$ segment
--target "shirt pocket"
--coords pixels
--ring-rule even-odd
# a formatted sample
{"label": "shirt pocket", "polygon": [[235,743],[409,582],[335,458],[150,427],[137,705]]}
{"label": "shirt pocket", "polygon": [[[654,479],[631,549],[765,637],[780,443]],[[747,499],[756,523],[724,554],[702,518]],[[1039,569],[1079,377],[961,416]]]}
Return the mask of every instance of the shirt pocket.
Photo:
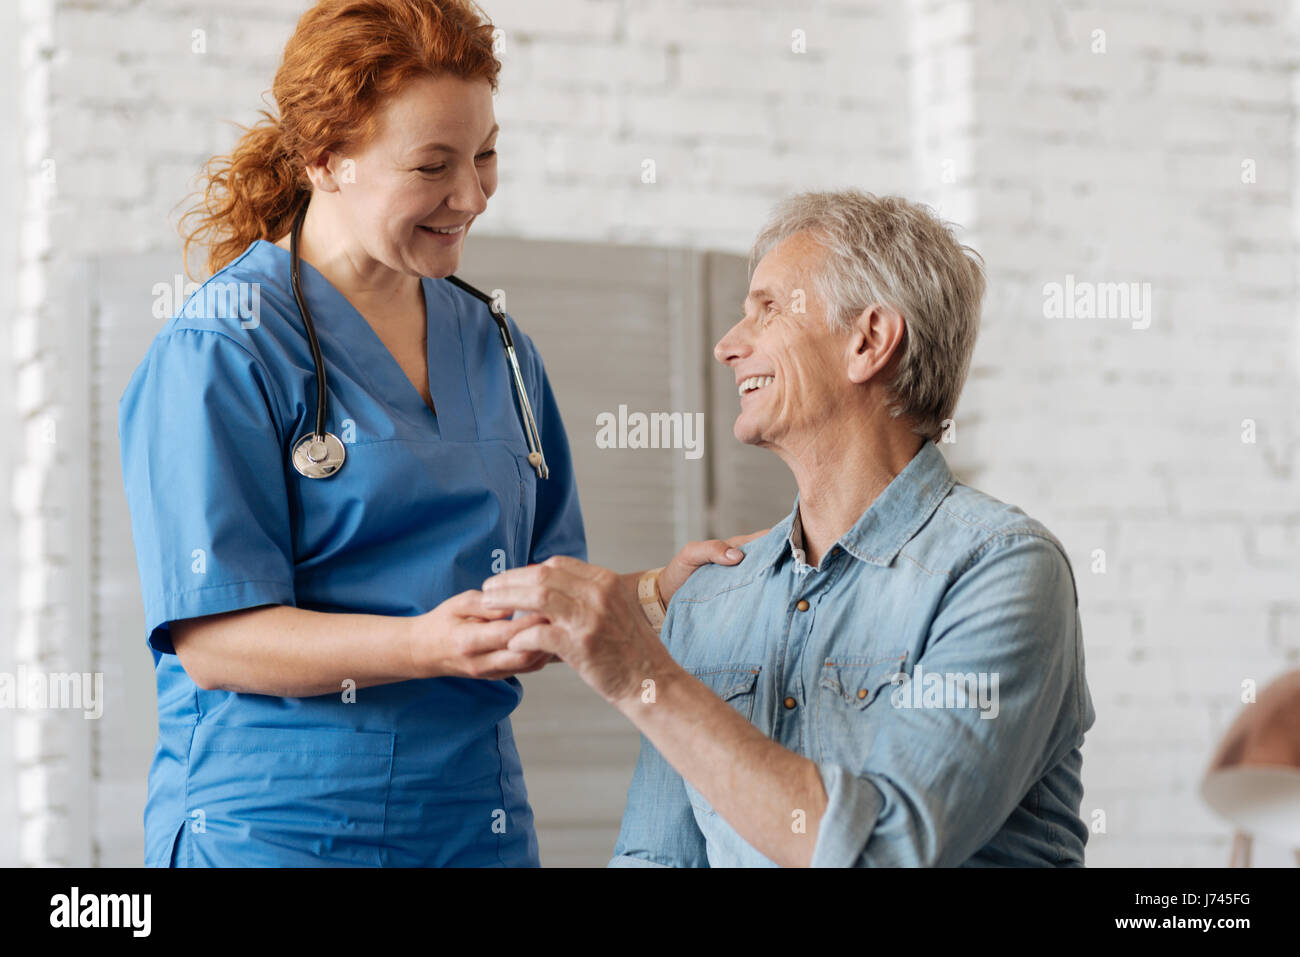
{"label": "shirt pocket", "polygon": [[820,762],[842,764],[855,773],[863,767],[880,723],[882,709],[889,709],[888,697],[893,679],[903,670],[907,655],[906,650],[863,656],[836,656],[825,659],[819,676],[816,711],[818,758]]}
{"label": "shirt pocket", "polygon": [[[757,694],[757,681],[762,669],[760,664],[732,663],[709,666],[685,669],[692,675],[709,687],[714,693],[747,720],[752,722]],[[717,814],[702,795],[683,776],[683,782],[692,807],[703,815],[712,816]]]}
{"label": "shirt pocket", "polygon": [[196,856],[220,866],[380,866],[395,740],[392,732],[341,729],[275,728],[199,724],[191,750],[187,787],[186,815],[196,823],[186,836]]}
{"label": "shirt pocket", "polygon": [[728,703],[748,720],[752,720],[757,679],[761,671],[761,664],[724,664],[697,668],[686,669],[690,674],[708,686],[719,698]]}

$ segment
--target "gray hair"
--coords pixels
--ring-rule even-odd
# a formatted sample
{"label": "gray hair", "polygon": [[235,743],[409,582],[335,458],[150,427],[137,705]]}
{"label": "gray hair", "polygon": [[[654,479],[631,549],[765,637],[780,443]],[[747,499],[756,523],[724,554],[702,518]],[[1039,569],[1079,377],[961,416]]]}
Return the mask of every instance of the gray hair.
{"label": "gray hair", "polygon": [[827,307],[827,320],[833,330],[849,331],[853,320],[874,303],[889,306],[903,317],[906,330],[895,375],[888,385],[891,417],[907,416],[915,433],[937,442],[946,420],[951,419],[969,371],[985,287],[982,256],[958,242],[950,228],[930,207],[895,196],[879,197],[856,189],[831,192],[805,192],[780,201],[755,241],[750,255],[750,271],[776,245],[797,232],[808,231],[826,252],[814,275],[817,290]]}

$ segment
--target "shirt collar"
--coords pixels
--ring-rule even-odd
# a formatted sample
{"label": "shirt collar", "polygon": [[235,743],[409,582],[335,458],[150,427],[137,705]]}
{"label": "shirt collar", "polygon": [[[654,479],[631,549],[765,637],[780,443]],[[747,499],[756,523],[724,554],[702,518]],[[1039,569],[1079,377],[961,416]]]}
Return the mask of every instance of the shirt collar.
{"label": "shirt collar", "polygon": [[[862,561],[887,567],[902,549],[929,519],[956,482],[937,444],[927,439],[908,464],[873,502],[854,525],[836,543],[845,551]],[[764,570],[788,551],[798,559],[795,549],[803,550],[802,531],[799,516],[799,500],[797,495],[793,509],[767,536],[756,542],[750,556]]]}

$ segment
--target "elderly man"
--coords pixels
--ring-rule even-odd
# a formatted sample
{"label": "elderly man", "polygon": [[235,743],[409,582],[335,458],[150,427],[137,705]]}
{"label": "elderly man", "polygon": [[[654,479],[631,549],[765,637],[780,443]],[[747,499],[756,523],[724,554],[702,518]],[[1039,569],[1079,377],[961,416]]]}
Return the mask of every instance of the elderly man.
{"label": "elderly man", "polygon": [[797,479],[798,495],[790,516],[745,547],[741,563],[704,566],[673,594],[660,639],[612,572],[565,557],[506,572],[484,583],[484,593],[499,606],[536,611],[548,621],[518,634],[509,647],[548,650],[566,662],[644,734],[613,864],[679,866],[1082,865],[1088,829],[1080,817],[1082,739],[1093,720],[1072,569],[1058,540],[1022,511],[955,481],[936,443],[951,419],[969,367],[985,283],[978,259],[923,205],[851,191],[797,195],[780,205],[754,245],[755,267],[742,319],[717,344],[714,355],[733,370],[741,394],[735,436],[778,454]]}

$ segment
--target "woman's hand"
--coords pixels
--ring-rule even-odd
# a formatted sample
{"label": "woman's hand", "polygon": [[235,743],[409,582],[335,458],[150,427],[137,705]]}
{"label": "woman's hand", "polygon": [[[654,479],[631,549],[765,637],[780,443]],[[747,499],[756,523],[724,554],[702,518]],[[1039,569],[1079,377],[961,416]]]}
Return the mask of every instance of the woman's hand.
{"label": "woman's hand", "polygon": [[449,598],[429,612],[412,618],[408,641],[413,676],[422,678],[448,676],[488,679],[499,679],[539,670],[552,660],[551,653],[536,651],[511,651],[508,647],[509,640],[523,630],[545,622],[543,616],[532,614],[510,621],[511,610],[485,605],[481,591],[469,590]]}
{"label": "woman's hand", "polygon": [[739,546],[766,534],[771,528],[750,534],[734,536],[725,540],[709,540],[688,543],[664,568],[658,579],[658,587],[665,607],[676,591],[696,569],[706,564],[734,565],[744,557],[744,553],[739,550]]}
{"label": "woman's hand", "polygon": [[621,575],[567,556],[554,556],[539,564],[506,570],[484,582],[483,599],[501,608],[529,610],[528,625],[510,642],[514,648],[549,657],[552,653],[574,669],[581,678],[613,704],[640,693],[644,679],[656,674],[664,661],[672,662],[658,636],[648,624],[636,600],[621,583]]}

